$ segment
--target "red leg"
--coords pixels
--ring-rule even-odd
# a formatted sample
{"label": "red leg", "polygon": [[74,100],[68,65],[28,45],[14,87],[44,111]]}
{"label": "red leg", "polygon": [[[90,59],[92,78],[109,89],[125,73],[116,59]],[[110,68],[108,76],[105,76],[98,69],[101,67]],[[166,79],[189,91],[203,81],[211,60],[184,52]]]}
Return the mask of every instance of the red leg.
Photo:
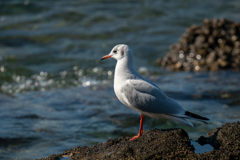
{"label": "red leg", "polygon": [[138,135],[137,135],[130,139],[130,141],[136,139],[141,136],[144,131],[143,132],[143,127],[144,115],[141,115],[140,124],[140,126]]}

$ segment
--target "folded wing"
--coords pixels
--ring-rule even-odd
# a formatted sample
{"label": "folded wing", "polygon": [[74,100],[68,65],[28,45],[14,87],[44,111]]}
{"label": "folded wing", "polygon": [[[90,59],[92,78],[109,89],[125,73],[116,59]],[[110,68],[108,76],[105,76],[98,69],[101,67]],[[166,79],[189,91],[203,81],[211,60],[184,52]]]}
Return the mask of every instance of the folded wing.
{"label": "folded wing", "polygon": [[127,80],[125,85],[123,85],[122,92],[128,100],[129,103],[136,108],[144,112],[147,112],[157,114],[177,115],[181,114],[185,114],[185,112],[184,108],[175,101],[164,94],[164,92],[155,85],[150,82],[140,79],[132,80],[134,79],[130,80]]}

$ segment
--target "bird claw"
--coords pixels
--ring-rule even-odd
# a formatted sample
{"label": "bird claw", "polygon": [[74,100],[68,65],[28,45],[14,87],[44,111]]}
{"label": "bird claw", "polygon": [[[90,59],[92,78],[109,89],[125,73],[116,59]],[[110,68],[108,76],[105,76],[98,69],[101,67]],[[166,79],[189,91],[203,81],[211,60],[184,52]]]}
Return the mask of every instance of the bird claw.
{"label": "bird claw", "polygon": [[144,130],[140,131],[140,133],[129,140],[130,141],[134,140],[140,137],[144,131],[142,131]]}
{"label": "bird claw", "polygon": [[134,140],[140,137],[139,133],[138,135],[135,136],[128,141],[130,141]]}

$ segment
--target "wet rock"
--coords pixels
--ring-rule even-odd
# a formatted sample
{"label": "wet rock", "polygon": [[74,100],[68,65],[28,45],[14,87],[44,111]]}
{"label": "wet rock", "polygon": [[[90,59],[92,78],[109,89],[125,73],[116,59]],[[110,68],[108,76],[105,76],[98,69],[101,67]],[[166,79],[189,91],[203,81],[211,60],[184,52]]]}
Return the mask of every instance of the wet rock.
{"label": "wet rock", "polygon": [[[208,144],[212,145],[216,150],[212,151],[213,152],[216,154],[219,154],[218,158],[223,157],[226,159],[239,159],[240,157],[240,122],[236,122],[234,123],[227,123],[221,127],[216,128],[212,131],[209,132],[206,137],[201,136],[198,140],[198,141],[201,145]],[[214,157],[214,155],[209,153],[204,153],[207,155],[207,154],[211,157]]]}
{"label": "wet rock", "polygon": [[[220,128],[215,128],[213,131],[209,132],[207,136],[210,138],[210,137],[214,137],[215,141],[219,142],[221,150],[222,149],[227,149],[231,148],[233,149],[237,147],[238,150],[240,150],[240,122],[235,122],[237,123],[228,123],[224,125]],[[238,144],[237,146],[235,145]]]}
{"label": "wet rock", "polygon": [[240,23],[225,19],[212,19],[214,20],[205,19],[202,26],[196,25],[187,28],[185,32],[179,40],[179,42],[174,44],[170,46],[169,51],[163,59],[158,59],[157,63],[166,68],[177,71],[181,70],[190,71],[218,70],[223,69],[231,69],[240,70]]}
{"label": "wet rock", "polygon": [[64,157],[69,156],[71,160],[92,159],[107,159],[105,160],[114,159],[180,159],[239,159],[240,155],[240,122],[235,123],[228,123],[224,125],[220,128],[217,128],[212,131],[208,133],[208,137],[201,136],[197,141],[201,144],[209,144],[213,146],[215,150],[201,154],[194,153],[194,148],[191,144],[187,133],[182,129],[173,129],[163,130],[155,129],[149,130],[143,133],[141,137],[133,141],[129,141],[130,137],[126,137],[118,139],[110,140],[101,144],[96,145],[89,148],[87,147],[78,147],[68,150],[61,154],[56,155],[52,155],[41,160],[57,160]]}

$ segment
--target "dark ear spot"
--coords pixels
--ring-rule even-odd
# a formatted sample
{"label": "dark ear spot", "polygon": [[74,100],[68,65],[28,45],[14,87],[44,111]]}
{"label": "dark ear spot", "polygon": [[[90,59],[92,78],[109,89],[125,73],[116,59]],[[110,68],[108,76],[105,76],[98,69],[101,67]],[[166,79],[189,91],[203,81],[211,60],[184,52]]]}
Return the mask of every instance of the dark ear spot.
{"label": "dark ear spot", "polygon": [[124,51],[122,49],[121,53],[122,57],[124,55]]}

